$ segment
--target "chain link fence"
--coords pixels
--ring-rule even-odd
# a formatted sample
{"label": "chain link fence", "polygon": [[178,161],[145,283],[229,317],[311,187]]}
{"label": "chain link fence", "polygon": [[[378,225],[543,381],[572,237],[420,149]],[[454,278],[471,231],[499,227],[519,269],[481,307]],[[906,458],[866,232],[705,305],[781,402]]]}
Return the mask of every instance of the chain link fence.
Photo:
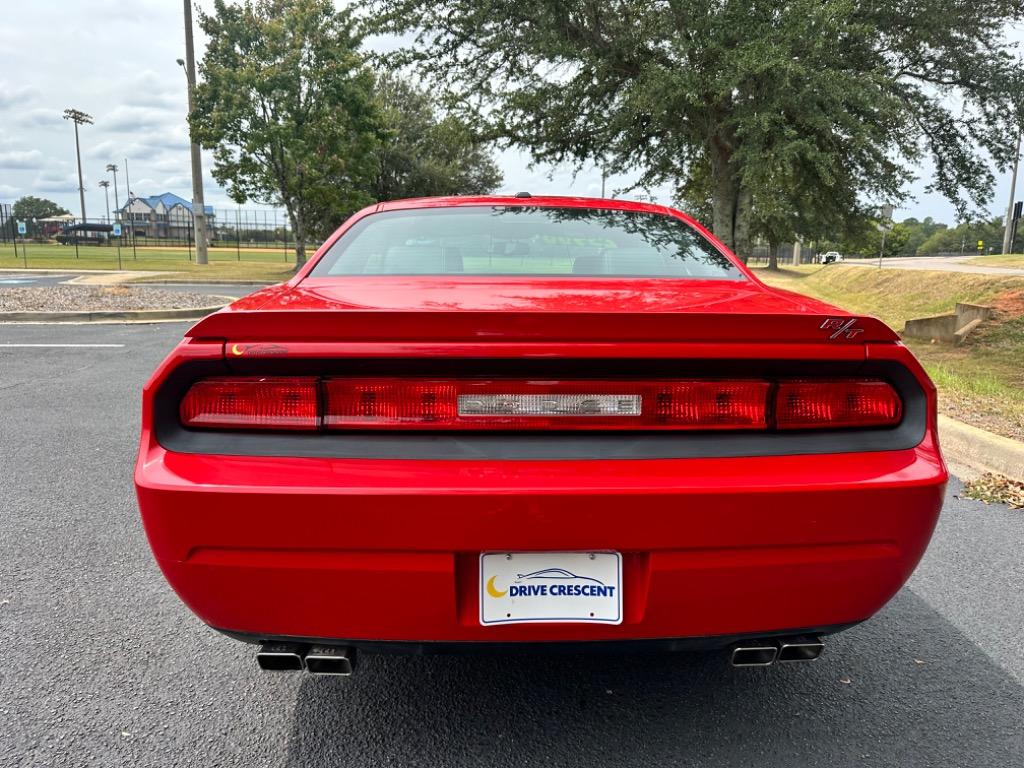
{"label": "chain link fence", "polygon": [[[14,258],[26,266],[43,266],[45,260],[90,259],[94,261],[115,258],[122,262],[127,260],[194,261],[196,240],[195,223],[191,211],[180,206],[164,212],[117,211],[103,217],[83,219],[72,214],[40,218],[15,219],[12,203],[0,203],[0,266]],[[296,242],[287,216],[282,211],[237,208],[233,209],[211,209],[207,211],[207,245],[210,261],[274,261],[294,263]],[[306,244],[307,256],[311,254],[321,243],[309,240]]]}

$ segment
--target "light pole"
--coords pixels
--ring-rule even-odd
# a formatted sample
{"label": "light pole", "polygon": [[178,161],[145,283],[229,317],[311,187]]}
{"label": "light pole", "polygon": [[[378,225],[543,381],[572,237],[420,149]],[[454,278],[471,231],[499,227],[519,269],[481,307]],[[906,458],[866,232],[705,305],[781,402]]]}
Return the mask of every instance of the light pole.
{"label": "light pole", "polygon": [[109,180],[102,180],[97,184],[104,189],[106,208],[106,223],[109,224],[110,220],[109,197],[109,188],[111,184]]}
{"label": "light pole", "polygon": [[[193,195],[192,211],[195,228],[196,250],[196,263],[200,265],[208,264],[207,239],[207,231],[203,189],[200,147],[192,137],[191,125],[189,127],[191,146],[191,160]],[[184,12],[186,60],[178,59],[177,63],[184,69],[188,87],[188,105],[190,118],[195,110],[195,95],[196,81],[191,0],[184,0]]]}
{"label": "light pole", "polygon": [[75,128],[75,137],[77,166],[78,170],[80,199],[82,222],[86,224],[86,214],[83,179],[80,152],[79,133],[78,129],[80,124],[93,124],[93,118],[88,114],[76,109],[70,108],[64,110],[63,117],[64,119],[73,121]]}
{"label": "light pole", "polygon": [[1009,201],[1006,218],[1003,244],[1002,249],[1002,254],[1006,254],[1010,253],[1012,246],[1013,233],[1015,192],[1021,149],[1022,136],[1024,136],[1024,128],[1022,128],[1018,134],[1018,138],[1014,160],[1011,182]]}
{"label": "light pole", "polygon": [[119,203],[117,180],[117,174],[119,169],[116,164],[106,164],[106,171],[113,173],[113,183],[115,195],[115,214],[118,213],[120,208]]}

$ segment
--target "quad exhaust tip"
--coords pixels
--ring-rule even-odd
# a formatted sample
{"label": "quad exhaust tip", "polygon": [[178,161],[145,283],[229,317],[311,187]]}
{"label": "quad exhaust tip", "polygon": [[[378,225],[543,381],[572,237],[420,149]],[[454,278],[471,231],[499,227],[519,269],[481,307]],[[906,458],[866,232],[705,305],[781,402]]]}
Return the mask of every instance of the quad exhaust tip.
{"label": "quad exhaust tip", "polygon": [[256,657],[258,665],[263,671],[298,671],[303,669],[303,655],[301,646],[288,644],[262,644],[257,652]]}
{"label": "quad exhaust tip", "polygon": [[796,636],[780,638],[775,640],[752,640],[735,645],[732,650],[731,662],[734,667],[757,667],[768,666],[776,662],[789,662],[814,661],[822,655],[825,646],[822,638],[815,636]]}
{"label": "quad exhaust tip", "polygon": [[779,650],[777,661],[784,662],[815,661],[822,655],[824,648],[823,640],[819,637],[784,638],[779,644]]}
{"label": "quad exhaust tip", "polygon": [[350,676],[354,671],[356,659],[356,652],[354,648],[343,646],[315,646],[309,650],[305,656],[305,665],[308,672],[315,675],[325,675]]}
{"label": "quad exhaust tip", "polygon": [[752,641],[735,646],[732,651],[731,662],[734,667],[750,667],[769,666],[775,662],[779,649],[777,645],[770,641]]}
{"label": "quad exhaust tip", "polygon": [[264,671],[300,671],[304,669],[313,675],[325,675],[348,676],[353,673],[356,661],[356,652],[354,648],[346,646],[308,646],[285,643],[265,643],[260,646],[256,655],[258,666]]}

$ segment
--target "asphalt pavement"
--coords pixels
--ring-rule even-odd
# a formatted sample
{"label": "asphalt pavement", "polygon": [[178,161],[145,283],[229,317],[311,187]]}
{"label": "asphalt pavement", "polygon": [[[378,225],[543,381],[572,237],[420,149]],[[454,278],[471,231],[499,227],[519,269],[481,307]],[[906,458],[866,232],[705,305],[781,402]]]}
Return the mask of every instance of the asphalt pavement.
{"label": "asphalt pavement", "polygon": [[363,656],[353,679],[259,673],[250,647],[224,638],[196,620],[167,586],[150,555],[137,513],[131,484],[141,384],[188,324],[0,326],[0,766],[457,766],[1019,766],[1024,752],[1024,512],[959,499],[954,481],[932,546],[910,584],[875,619],[830,639],[820,662],[759,669],[732,669],[719,654],[538,655],[463,657]]}
{"label": "asphalt pavement", "polygon": [[[977,256],[971,254],[963,256],[935,257],[910,257],[888,258],[882,260],[882,268],[887,269],[922,270],[956,272],[979,274],[1010,276],[1024,276],[1024,268],[999,267],[991,265],[973,264],[968,262]],[[848,259],[843,261],[843,265],[850,265],[879,268],[878,259]]]}

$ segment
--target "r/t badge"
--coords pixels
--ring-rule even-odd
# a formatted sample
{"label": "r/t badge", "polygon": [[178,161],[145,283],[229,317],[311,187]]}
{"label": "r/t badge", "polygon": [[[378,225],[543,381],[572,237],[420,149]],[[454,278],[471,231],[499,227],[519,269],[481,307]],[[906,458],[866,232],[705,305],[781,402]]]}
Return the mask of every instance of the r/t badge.
{"label": "r/t badge", "polygon": [[833,340],[841,338],[852,339],[862,333],[864,329],[855,327],[858,318],[828,318],[821,324],[820,329],[832,332],[828,339]]}

